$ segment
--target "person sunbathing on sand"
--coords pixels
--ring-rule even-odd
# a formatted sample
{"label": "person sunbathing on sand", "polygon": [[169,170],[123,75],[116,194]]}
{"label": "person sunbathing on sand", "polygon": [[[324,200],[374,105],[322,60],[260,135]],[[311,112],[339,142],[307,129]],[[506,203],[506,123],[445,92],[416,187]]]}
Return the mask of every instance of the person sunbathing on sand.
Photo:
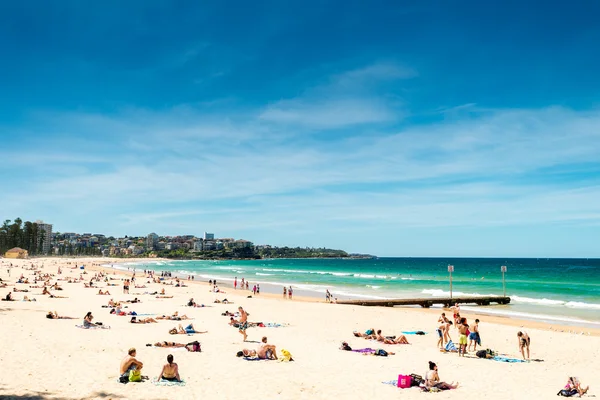
{"label": "person sunbathing on sand", "polygon": [[129,378],[129,372],[133,370],[137,370],[141,372],[143,367],[143,363],[136,359],[136,348],[130,348],[126,357],[121,362],[119,371],[121,378]]}
{"label": "person sunbathing on sand", "polygon": [[376,335],[376,340],[385,344],[409,344],[405,336],[404,335],[400,335],[399,337],[393,339],[390,337],[385,337],[381,334],[382,330],[377,330]]}
{"label": "person sunbathing on sand", "polygon": [[179,328],[173,328],[168,332],[171,334],[192,334],[196,333],[200,334],[203,333],[207,333],[207,331],[202,332],[198,331],[196,331],[193,325],[194,324],[190,324],[184,329],[180,323],[178,327]]}
{"label": "person sunbathing on sand", "polygon": [[130,323],[139,324],[153,323],[157,323],[158,322],[154,319],[150,317],[138,320],[136,316],[133,316],[130,321]]}
{"label": "person sunbathing on sand", "polygon": [[57,312],[55,311],[56,312],[49,311],[47,315],[46,314],[46,318],[51,319],[77,319],[73,317],[63,316],[59,316]]}
{"label": "person sunbathing on sand", "polygon": [[376,333],[374,328],[366,330],[364,334],[360,332],[356,331],[353,332],[354,336],[357,337],[370,338],[368,339],[373,338]]}
{"label": "person sunbathing on sand", "polygon": [[98,295],[110,295],[110,292],[108,290],[104,292],[100,289],[99,290]]}
{"label": "person sunbathing on sand", "polygon": [[12,294],[10,291],[5,297],[3,300],[4,301],[14,301],[16,300],[12,298]]}
{"label": "person sunbathing on sand", "polygon": [[172,348],[176,348],[185,347],[186,345],[181,343],[171,342],[164,341],[162,342],[157,342],[153,345],[156,347]]}

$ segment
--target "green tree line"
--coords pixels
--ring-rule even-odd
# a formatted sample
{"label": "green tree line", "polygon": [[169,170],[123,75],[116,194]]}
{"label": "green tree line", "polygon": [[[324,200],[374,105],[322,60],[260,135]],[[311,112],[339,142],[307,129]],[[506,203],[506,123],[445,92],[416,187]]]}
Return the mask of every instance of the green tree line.
{"label": "green tree line", "polygon": [[0,228],[0,254],[4,254],[8,250],[15,247],[19,247],[27,251],[31,255],[41,254],[42,252],[44,241],[44,231],[39,227],[37,223],[28,221],[23,222],[21,218],[16,218],[11,224],[11,220],[5,220]]}

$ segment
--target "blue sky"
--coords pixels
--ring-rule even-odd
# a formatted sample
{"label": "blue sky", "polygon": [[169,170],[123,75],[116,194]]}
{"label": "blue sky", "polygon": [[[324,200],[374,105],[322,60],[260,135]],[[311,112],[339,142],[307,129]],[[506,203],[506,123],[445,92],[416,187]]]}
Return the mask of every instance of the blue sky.
{"label": "blue sky", "polygon": [[0,163],[2,219],[44,219],[58,230],[141,236],[153,231],[163,235],[214,233],[218,236],[244,238],[259,244],[323,246],[387,256],[465,256],[600,257],[600,63],[600,4],[596,1],[561,2],[515,1],[463,2],[429,1],[175,2],[146,0],[122,2],[39,1],[5,2],[0,5]]}

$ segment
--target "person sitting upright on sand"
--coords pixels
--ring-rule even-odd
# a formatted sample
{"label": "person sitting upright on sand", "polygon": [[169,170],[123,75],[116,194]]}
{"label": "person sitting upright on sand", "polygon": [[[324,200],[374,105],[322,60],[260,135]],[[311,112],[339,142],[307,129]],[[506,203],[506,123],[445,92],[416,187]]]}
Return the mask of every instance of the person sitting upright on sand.
{"label": "person sitting upright on sand", "polygon": [[267,337],[265,336],[263,337],[262,338],[262,342],[259,346],[256,352],[258,358],[263,359],[277,359],[276,351],[276,347],[275,345],[271,345],[267,343]]}
{"label": "person sitting upright on sand", "polygon": [[173,362],[174,358],[170,353],[167,357],[167,364],[164,365],[162,370],[159,376],[159,380],[165,380],[170,381],[181,382],[178,369],[178,365]]}
{"label": "person sitting upright on sand", "polygon": [[120,376],[124,378],[129,376],[129,372],[133,370],[137,370],[141,372],[143,366],[142,362],[136,359],[136,348],[130,348],[126,357],[122,361],[120,365]]}

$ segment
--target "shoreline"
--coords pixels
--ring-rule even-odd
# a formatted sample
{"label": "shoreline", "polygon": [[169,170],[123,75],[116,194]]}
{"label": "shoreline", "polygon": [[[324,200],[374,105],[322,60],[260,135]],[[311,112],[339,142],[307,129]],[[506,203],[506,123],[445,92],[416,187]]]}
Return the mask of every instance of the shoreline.
{"label": "shoreline", "polygon": [[[564,321],[551,322],[540,320],[521,319],[506,315],[494,315],[479,311],[463,310],[460,314],[471,320],[478,319],[487,321],[493,323],[516,327],[534,327],[537,329],[558,332],[570,332],[584,335],[595,336],[600,336],[600,327],[584,326],[572,324],[560,323]],[[348,306],[348,305],[328,303],[324,301],[324,297],[312,296],[298,293],[311,293],[311,292],[294,289],[293,301],[327,304],[338,306]],[[442,312],[449,312],[450,309],[439,307],[433,307],[429,309],[418,307],[403,307],[397,306],[392,308],[417,313],[438,314]],[[275,291],[275,285],[261,283],[261,291],[258,296],[265,298],[282,300],[282,294]],[[219,288],[223,287],[228,289],[227,294],[231,294],[237,296],[242,296],[252,294],[252,290],[234,290],[232,282],[224,280],[218,282]],[[97,266],[93,266],[90,268],[99,268],[99,270],[108,271],[121,275],[131,276],[132,272],[105,266],[106,262],[101,265]],[[188,280],[182,276],[184,275],[173,272],[173,278],[178,277],[186,282],[186,284],[201,284],[210,287],[208,281],[200,280]],[[391,308],[389,307],[375,307],[357,306],[355,307],[374,308]],[[157,262],[163,261],[167,261],[170,259],[156,259]],[[486,306],[493,309],[494,305]],[[116,264],[122,264],[118,262],[109,262]]]}

